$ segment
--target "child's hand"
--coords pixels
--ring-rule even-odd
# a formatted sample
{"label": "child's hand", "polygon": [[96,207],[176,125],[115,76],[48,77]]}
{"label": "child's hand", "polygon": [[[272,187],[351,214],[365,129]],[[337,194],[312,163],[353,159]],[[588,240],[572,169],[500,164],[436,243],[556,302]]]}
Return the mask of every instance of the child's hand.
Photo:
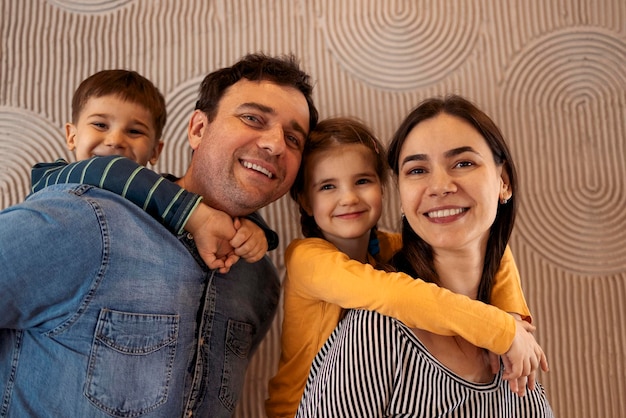
{"label": "child's hand", "polygon": [[239,258],[234,252],[234,249],[230,242],[237,233],[232,218],[224,212],[214,209],[201,202],[191,214],[184,228],[193,235],[196,246],[200,255],[209,268],[214,269],[219,269],[220,273],[224,273],[228,272],[230,268]]}
{"label": "child's hand", "polygon": [[258,261],[264,256],[268,249],[268,244],[266,236],[263,230],[258,225],[246,218],[235,218],[234,225],[237,231],[230,244],[234,249],[234,253],[248,262],[253,263]]}
{"label": "child's hand", "polygon": [[[534,390],[536,374],[538,367],[547,372],[549,370],[546,356],[542,349],[536,341],[531,332],[535,330],[534,326],[522,320],[516,319],[516,334],[512,344],[508,351],[502,357],[504,362],[505,370],[503,378],[509,381],[509,384],[512,391],[520,396],[524,396],[527,386],[530,390]],[[494,364],[492,360],[492,370]]]}

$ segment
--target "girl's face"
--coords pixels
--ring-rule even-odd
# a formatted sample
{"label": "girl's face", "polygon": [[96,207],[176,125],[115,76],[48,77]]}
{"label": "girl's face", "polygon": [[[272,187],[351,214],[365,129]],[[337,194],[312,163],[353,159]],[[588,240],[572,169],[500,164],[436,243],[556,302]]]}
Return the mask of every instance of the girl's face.
{"label": "girl's face", "polygon": [[342,240],[369,237],[370,229],[375,226],[381,216],[382,206],[382,185],[375,169],[375,157],[370,149],[360,144],[348,144],[315,153],[309,157],[305,173],[306,182],[302,204],[303,208],[315,219],[325,238],[336,245]]}
{"label": "girl's face", "polygon": [[501,166],[497,166],[487,142],[475,128],[461,118],[442,113],[415,126],[409,134],[400,152],[398,182],[399,191],[403,210],[408,221],[414,231],[433,247],[435,251],[445,249],[453,250],[465,248],[477,248],[467,246],[478,245],[481,250],[485,250],[490,229],[495,219],[500,198],[508,198],[511,194],[508,185],[508,175]]}

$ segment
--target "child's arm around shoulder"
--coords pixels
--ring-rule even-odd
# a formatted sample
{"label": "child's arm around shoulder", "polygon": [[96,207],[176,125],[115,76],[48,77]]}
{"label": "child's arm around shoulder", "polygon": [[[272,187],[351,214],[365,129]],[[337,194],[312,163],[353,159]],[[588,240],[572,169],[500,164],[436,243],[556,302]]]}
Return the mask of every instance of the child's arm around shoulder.
{"label": "child's arm around shoulder", "polygon": [[291,285],[290,291],[296,292],[302,297],[321,300],[339,305],[346,309],[357,308],[372,310],[397,318],[410,327],[424,329],[440,335],[459,335],[474,344],[499,354],[505,353],[512,344],[516,331],[515,319],[509,314],[497,308],[455,293],[434,284],[415,279],[403,273],[388,273],[351,259],[326,240],[315,238],[294,240],[286,250],[285,259],[287,271]]}
{"label": "child's arm around shoulder", "polygon": [[530,323],[533,321],[523,293],[521,285],[521,279],[511,249],[507,246],[503,255],[500,266],[496,274],[491,296],[491,303],[504,311],[520,315],[522,319]]}
{"label": "child's arm around shoulder", "polygon": [[32,187],[30,191],[34,192],[53,184],[68,183],[89,184],[110,191],[123,197],[140,207],[150,215],[176,234],[181,234],[191,213],[202,199],[199,195],[189,192],[155,172],[127,158],[118,156],[94,157],[93,158],[72,163],[68,163],[63,160],[58,160],[54,163],[41,163],[34,166],[32,170]]}
{"label": "child's arm around shoulder", "polygon": [[[106,156],[70,163],[60,159],[53,163],[39,163],[32,168],[32,193],[53,184],[66,183],[89,184],[115,193],[134,203],[160,222],[175,234],[181,234],[186,230],[194,235],[198,251],[209,268],[218,268],[225,273],[240,258],[236,253],[239,241],[251,247],[251,242],[256,242],[256,249],[267,243],[264,237],[258,238],[264,231],[252,222],[239,235],[231,217],[223,212],[209,207],[201,202],[202,197],[184,189],[175,183],[166,179],[157,173],[129,159],[118,156]],[[238,250],[245,259],[255,261],[259,258],[258,251],[253,253],[249,250]],[[239,236],[234,246],[230,242]],[[243,233],[248,238],[242,239]]]}

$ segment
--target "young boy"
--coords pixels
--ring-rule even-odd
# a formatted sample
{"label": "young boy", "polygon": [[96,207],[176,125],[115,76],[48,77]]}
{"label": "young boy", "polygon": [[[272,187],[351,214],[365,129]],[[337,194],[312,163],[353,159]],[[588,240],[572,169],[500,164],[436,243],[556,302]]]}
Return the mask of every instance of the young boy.
{"label": "young boy", "polygon": [[257,219],[235,219],[202,203],[200,196],[190,193],[143,166],[156,163],[163,148],[162,134],[166,119],[165,99],[153,83],[136,72],[124,70],[105,70],[96,73],[84,80],[75,91],[72,101],[72,122],[65,125],[67,148],[74,152],[79,163],[69,164],[63,159],[51,164],[37,164],[32,171],[33,193],[51,184],[75,182],[95,185],[121,195],[141,207],[176,234],[181,234],[185,230],[192,234],[201,255],[207,266],[225,272],[241,257],[250,262],[258,261],[268,249],[266,234],[276,234]]}

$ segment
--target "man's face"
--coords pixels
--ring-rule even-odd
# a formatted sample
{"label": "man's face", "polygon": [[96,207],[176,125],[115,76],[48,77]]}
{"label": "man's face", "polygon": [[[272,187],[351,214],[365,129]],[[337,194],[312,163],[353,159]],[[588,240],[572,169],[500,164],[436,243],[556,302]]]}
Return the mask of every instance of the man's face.
{"label": "man's face", "polygon": [[189,141],[194,152],[190,169],[183,179],[184,187],[203,196],[207,204],[234,216],[246,215],[278,199],[288,191],[295,179],[309,127],[309,109],[304,95],[296,88],[277,85],[269,81],[252,81],[242,79],[227,89],[219,104],[214,120],[209,122],[205,112],[195,111],[191,118],[188,129]]}

